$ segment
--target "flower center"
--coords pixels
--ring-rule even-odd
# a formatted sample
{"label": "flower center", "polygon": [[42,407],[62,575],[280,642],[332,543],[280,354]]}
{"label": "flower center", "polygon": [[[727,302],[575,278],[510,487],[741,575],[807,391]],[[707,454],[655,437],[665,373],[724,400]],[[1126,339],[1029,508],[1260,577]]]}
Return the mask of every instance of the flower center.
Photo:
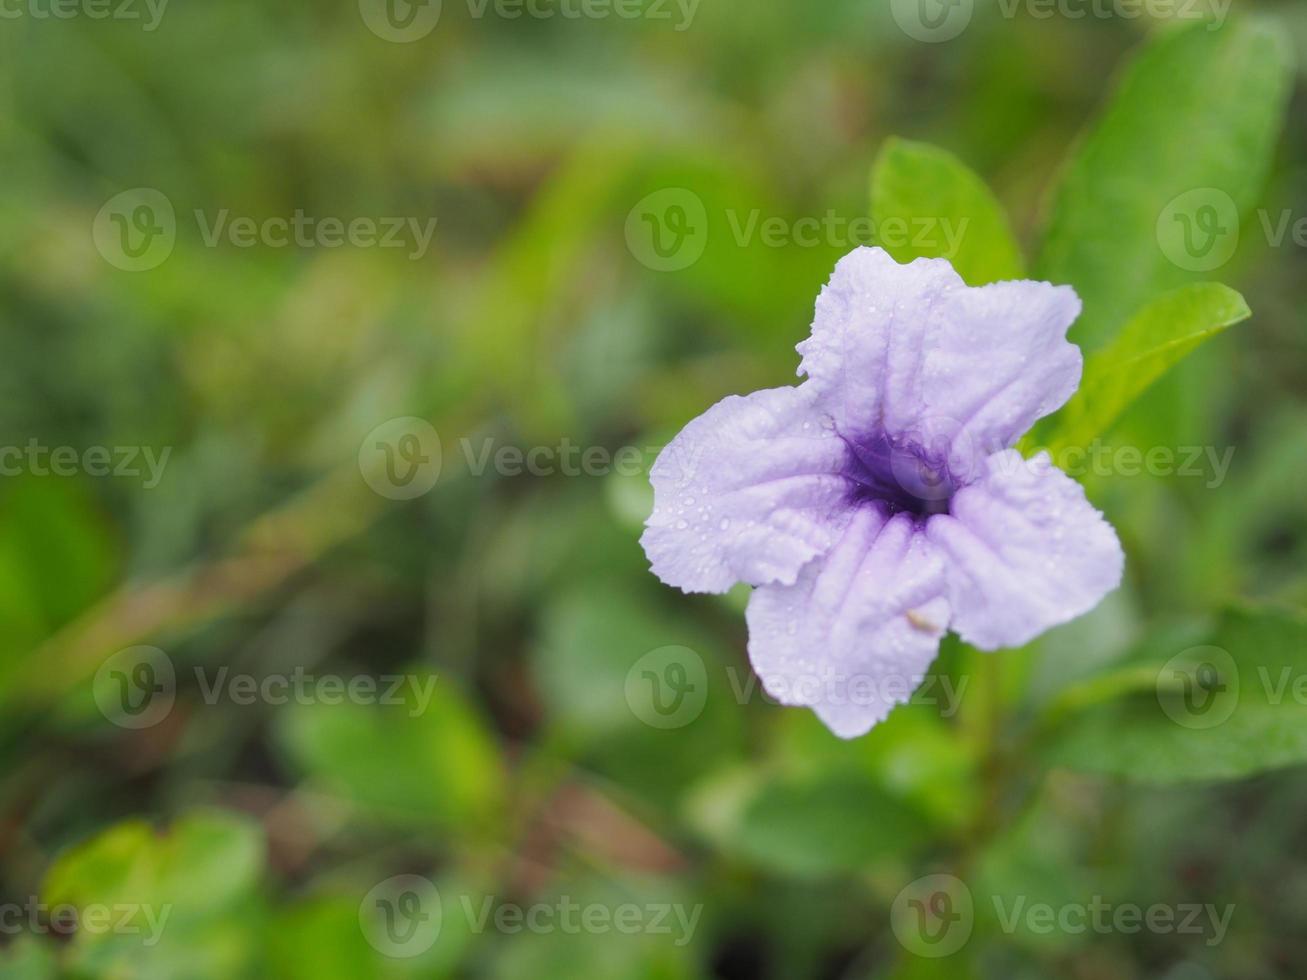
{"label": "flower center", "polygon": [[935,514],[947,513],[956,487],[945,461],[910,443],[896,444],[882,434],[854,438],[842,437],[848,450],[843,476],[850,482],[852,500],[857,503],[874,503],[882,506],[889,515],[905,512],[923,520]]}

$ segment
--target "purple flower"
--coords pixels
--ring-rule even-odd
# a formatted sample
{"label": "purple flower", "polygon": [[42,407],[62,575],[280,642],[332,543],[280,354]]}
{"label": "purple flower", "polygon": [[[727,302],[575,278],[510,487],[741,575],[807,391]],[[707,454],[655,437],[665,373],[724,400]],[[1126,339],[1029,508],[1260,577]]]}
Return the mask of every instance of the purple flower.
{"label": "purple flower", "polygon": [[968,288],[946,261],[921,259],[901,266],[880,249],[862,247],[843,257],[817,300],[811,336],[800,345],[802,384],[725,398],[686,426],[660,455],[651,473],[656,502],[641,542],[657,577],[688,592],[723,592],[740,580],[754,586],[747,610],[750,660],[768,692],[783,703],[807,705],[841,738],[864,734],[918,686],[947,628],[982,650],[1018,646],[1095,606],[1121,579],[1124,558],[1116,534],[1075,483],[1041,453],[1027,461],[1012,447],[1035,421],[1062,406],[1079,385],[1083,357],[1064,336],[1082,307],[1072,288],[1024,280]]}

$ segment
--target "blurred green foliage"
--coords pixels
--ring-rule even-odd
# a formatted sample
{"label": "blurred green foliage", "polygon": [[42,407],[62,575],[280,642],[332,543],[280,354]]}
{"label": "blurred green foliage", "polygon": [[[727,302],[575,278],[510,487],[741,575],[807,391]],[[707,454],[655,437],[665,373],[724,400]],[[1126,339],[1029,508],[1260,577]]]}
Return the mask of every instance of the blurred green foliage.
{"label": "blurred green foliage", "polygon": [[[34,1],[0,26],[6,192],[0,197],[3,447],[72,447],[82,461],[68,477],[26,461],[0,479],[0,697],[4,702],[0,972],[19,979],[440,977],[1271,978],[1307,970],[1299,918],[1307,866],[1297,846],[1307,802],[1301,696],[1307,544],[1303,247],[1268,230],[1307,215],[1302,114],[1303,5],[1247,4],[1219,28],[1113,17],[1034,16],[1023,5],[977,2],[959,37],[925,44],[900,27],[907,4],[702,2],[682,31],[678,6],[640,5],[641,17],[503,16],[499,5],[445,3],[434,31],[400,44],[367,29],[368,5],[166,6],[156,30],[120,16],[41,17]],[[1032,272],[1077,287],[1087,309],[1072,335],[1088,352],[1083,395],[1031,436],[1032,447],[1110,449],[1116,464],[1075,474],[1122,534],[1127,583],[1097,610],[1021,650],[983,656],[949,641],[922,691],[863,740],[837,741],[808,712],[770,704],[747,667],[741,595],[682,597],[653,580],[636,540],[650,501],[643,468],[671,434],[721,396],[789,382],[818,289],[869,219],[966,222],[955,261],[971,283]],[[437,220],[430,249],[205,241],[217,218],[292,218]],[[1065,908],[1094,902],[1235,907],[1221,939],[1161,929],[1041,930],[1007,917],[1015,902]],[[408,501],[375,491],[360,460],[379,425],[409,415],[430,421],[442,444],[435,488]],[[151,268],[126,272],[92,230],[114,195],[144,186],[166,196],[176,224],[170,255]],[[896,928],[908,885],[930,874],[954,875],[971,893],[968,940],[938,959]],[[1215,191],[1233,203],[1238,245],[1218,268],[1176,263],[1168,210],[1184,193]],[[706,232],[663,257],[638,238],[641,201],[672,189]],[[406,678],[395,699],[259,694],[296,671],[321,679]],[[169,449],[164,477],[93,475],[88,447]],[[641,468],[558,466],[565,447],[638,450]],[[164,650],[173,679],[114,668],[113,655],[142,643]],[[503,447],[550,449],[548,474],[480,464]],[[1119,450],[1173,452],[1167,472],[1129,471]],[[883,241],[900,260],[942,253],[943,237]],[[1225,718],[1187,725],[1185,697],[1198,689]],[[128,689],[143,679],[163,710],[146,725]],[[692,691],[670,714],[648,699]],[[97,929],[93,910],[127,918]]]}

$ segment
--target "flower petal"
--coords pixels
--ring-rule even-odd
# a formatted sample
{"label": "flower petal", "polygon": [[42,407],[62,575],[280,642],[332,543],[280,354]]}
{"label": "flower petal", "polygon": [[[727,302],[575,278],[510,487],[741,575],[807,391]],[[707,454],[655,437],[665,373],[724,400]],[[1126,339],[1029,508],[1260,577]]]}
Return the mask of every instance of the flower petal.
{"label": "flower petal", "polygon": [[950,471],[963,483],[983,474],[987,457],[1011,446],[1039,419],[1060,408],[1078,388],[1084,362],[1079,348],[1066,340],[1066,333],[1081,311],[1081,302],[1071,287],[1031,281],[1010,281],[954,291],[941,306],[942,326],[931,349],[927,373],[933,380],[927,395],[928,410],[936,427],[944,419],[951,438]]}
{"label": "flower petal", "polygon": [[909,516],[902,514],[886,520],[876,507],[862,507],[854,515],[829,554],[805,567],[793,585],[766,585],[753,591],[747,610],[750,659],[767,692],[783,703],[810,706],[836,735],[846,738],[862,735],[914,692],[935,654],[950,617],[942,557]]}
{"label": "flower petal", "polygon": [[980,480],[955,494],[949,514],[932,517],[927,526],[928,537],[947,555],[949,595],[954,614],[952,627],[964,640],[984,650],[1020,646],[1051,627],[1087,612],[1120,583],[1125,558],[1114,530],[1088,501],[1080,485],[1053,466],[1046,452],[1025,461],[1015,449],[992,455]]}
{"label": "flower petal", "polygon": [[813,391],[806,386],[761,390],[746,396],[729,396],[689,423],[660,454],[649,476],[655,492],[655,506],[641,540],[655,576],[688,592],[722,592],[740,580],[755,585],[773,582],[792,583],[803,565],[829,548],[848,518],[848,483],[840,473],[847,452],[827,420],[813,409]]}
{"label": "flower petal", "polygon": [[917,423],[925,413],[928,400],[926,358],[941,324],[937,309],[951,292],[967,288],[947,261],[922,259],[901,266],[880,248],[859,247],[839,260],[828,284],[818,296],[811,336],[796,347],[802,357],[799,370],[822,395],[822,408],[832,415],[841,431],[848,435],[876,430],[893,438]]}
{"label": "flower petal", "polygon": [[1078,387],[1082,364],[1080,350],[1064,338],[1082,305],[1072,288],[1022,280],[968,288],[946,260],[921,258],[902,266],[881,249],[861,247],[842,258],[817,301],[811,336],[797,347],[803,358],[799,369],[821,393],[821,406],[846,436],[878,431],[893,441],[941,451],[955,480],[963,484],[979,475],[988,454],[1013,445],[1037,419],[1059,408]]}

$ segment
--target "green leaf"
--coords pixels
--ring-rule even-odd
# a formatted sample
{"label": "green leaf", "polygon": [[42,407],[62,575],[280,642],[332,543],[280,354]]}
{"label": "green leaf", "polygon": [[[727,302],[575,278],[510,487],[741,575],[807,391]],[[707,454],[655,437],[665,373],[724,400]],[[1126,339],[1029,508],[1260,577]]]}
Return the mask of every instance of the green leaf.
{"label": "green leaf", "polygon": [[825,778],[781,781],[766,785],[745,808],[734,842],[740,852],[764,866],[789,875],[807,877],[854,872],[879,858],[905,854],[920,843],[927,830],[922,816],[887,793],[871,779],[850,774],[837,774]]}
{"label": "green leaf", "polygon": [[[1048,230],[1037,266],[1038,278],[1075,286],[1086,307],[1070,336],[1089,351],[1102,346],[1122,323],[1159,293],[1194,279],[1196,271],[1218,267],[1207,263],[1238,234],[1238,216],[1246,215],[1257,201],[1283,120],[1290,79],[1291,54],[1282,28],[1269,21],[1234,21],[1215,31],[1206,23],[1161,32],[1129,66],[1105,112],[1080,143],[1055,194]],[[1193,246],[1192,263],[1175,250],[1184,229],[1179,219],[1197,217],[1198,210],[1217,218],[1221,240],[1209,236]]]}
{"label": "green leaf", "polygon": [[8,980],[57,980],[59,975],[54,953],[51,946],[31,936],[20,936],[7,948],[0,951],[0,974]]}
{"label": "green leaf", "polygon": [[315,701],[290,708],[280,714],[279,742],[290,757],[322,791],[356,805],[367,816],[380,822],[462,829],[475,834],[487,830],[505,792],[505,774],[498,747],[475,711],[447,682],[413,672],[392,703],[372,705]]}
{"label": "green leaf", "polygon": [[145,821],[133,820],[115,825],[98,836],[64,853],[48,871],[42,896],[49,904],[173,904],[170,919],[201,918],[227,909],[247,895],[263,871],[264,845],[260,826],[246,817],[219,810],[202,810],[179,819],[167,833],[158,833]]}
{"label": "green leaf", "polygon": [[739,753],[743,707],[732,694],[749,686],[748,666],[728,663],[716,639],[685,616],[667,616],[659,605],[645,601],[638,590],[623,590],[594,577],[559,594],[545,611],[533,663],[540,696],[555,731],[579,749],[588,767],[652,802],[671,803],[692,780]]}
{"label": "green leaf", "polygon": [[68,621],[107,591],[117,570],[112,533],[103,515],[98,512],[85,484],[53,477],[5,478],[0,499],[0,622],[4,627],[4,640],[0,645],[6,664],[54,629]]}
{"label": "green leaf", "polygon": [[1052,736],[1044,742],[1050,762],[1080,770],[1113,774],[1136,780],[1159,783],[1238,778],[1264,770],[1307,762],[1307,615],[1256,607],[1230,610],[1209,630],[1155,636],[1126,660],[1062,693],[1053,710]]}
{"label": "green leaf", "polygon": [[871,183],[872,210],[880,243],[897,261],[906,262],[919,257],[947,258],[970,286],[1025,276],[1021,254],[1003,210],[983,180],[953,155],[929,144],[892,139],[885,143],[873,168]]}
{"label": "green leaf", "polygon": [[1055,418],[1055,428],[1047,446],[1054,452],[1068,447],[1088,445],[1093,439],[1104,434],[1132,402],[1172,366],[1205,341],[1251,315],[1241,294],[1218,283],[1203,283],[1181,288],[1155,299],[1129,321],[1109,345],[1087,358],[1080,390]]}
{"label": "green leaf", "polygon": [[132,976],[151,980],[183,975],[200,980],[243,975],[254,953],[261,906],[257,890],[264,868],[264,842],[261,826],[244,816],[218,810],[201,810],[182,817],[164,834],[139,819],[120,823],[61,855],[47,873],[41,900],[51,907],[70,905],[78,910],[76,935],[65,949],[64,965],[76,976]]}

